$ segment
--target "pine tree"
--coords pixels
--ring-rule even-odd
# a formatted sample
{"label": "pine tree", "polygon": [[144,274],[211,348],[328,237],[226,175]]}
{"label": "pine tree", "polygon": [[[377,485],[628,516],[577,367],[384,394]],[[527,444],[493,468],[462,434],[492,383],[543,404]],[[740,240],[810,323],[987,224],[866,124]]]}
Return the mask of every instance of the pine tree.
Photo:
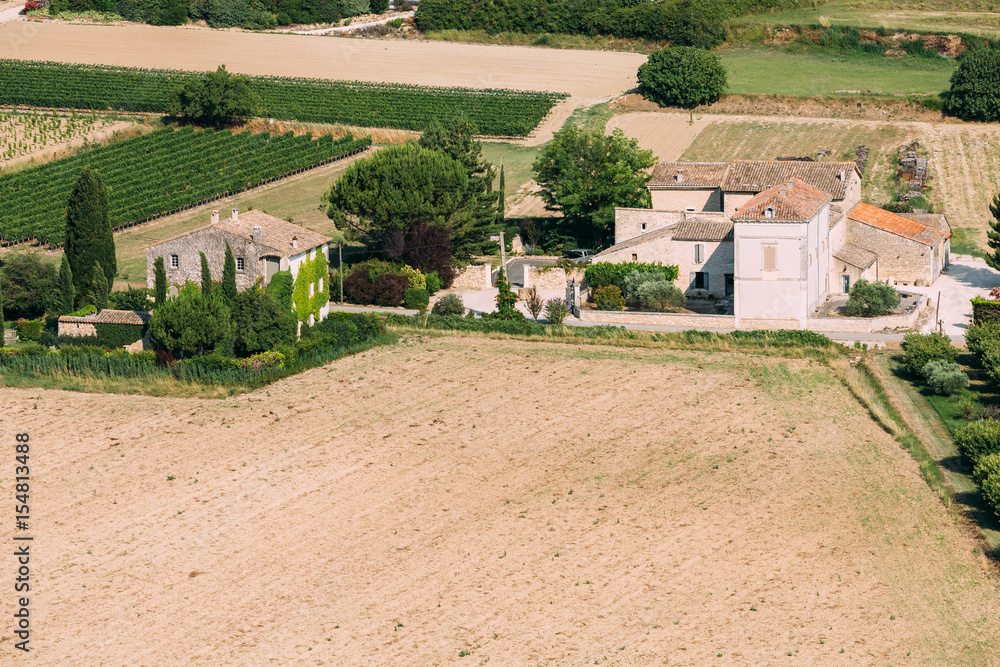
{"label": "pine tree", "polygon": [[237,292],[236,281],[236,270],[235,259],[231,249],[227,241],[226,245],[222,279],[222,285],[221,289],[223,299],[227,306],[231,308],[235,300]]}
{"label": "pine tree", "polygon": [[109,287],[106,275],[103,270],[99,262],[94,264],[93,271],[93,283],[92,288],[93,298],[93,302],[99,311],[108,308],[108,301]]}
{"label": "pine tree", "polygon": [[82,171],[69,197],[67,209],[67,224],[65,240],[65,254],[69,261],[77,299],[89,291],[94,281],[93,267],[98,263],[104,268],[106,282],[110,289],[117,271],[114,239],[108,211],[107,191],[99,174],[87,165]]}
{"label": "pine tree", "polygon": [[995,269],[1000,270],[1000,193],[994,196],[992,203],[989,206],[990,213],[992,214],[993,220],[989,222],[990,229],[987,233],[987,244],[991,250],[985,256],[985,260],[988,265]]}
{"label": "pine tree", "polygon": [[75,310],[76,296],[76,291],[74,287],[72,271],[67,257],[64,253],[61,263],[58,277],[59,287],[58,314],[63,315],[73,312]]}
{"label": "pine tree", "polygon": [[154,261],[154,296],[156,307],[162,306],[167,301],[167,279],[164,262],[164,258],[161,256]]}
{"label": "pine tree", "polygon": [[207,258],[204,252],[200,252],[201,270],[201,287],[202,291],[206,296],[211,294],[213,285],[211,277],[210,270]]}

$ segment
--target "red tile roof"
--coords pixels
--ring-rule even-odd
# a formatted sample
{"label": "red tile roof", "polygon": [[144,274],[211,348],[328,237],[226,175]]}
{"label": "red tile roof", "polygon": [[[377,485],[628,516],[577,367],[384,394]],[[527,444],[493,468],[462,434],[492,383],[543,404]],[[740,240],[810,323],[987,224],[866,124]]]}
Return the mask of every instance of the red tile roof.
{"label": "red tile roof", "polygon": [[950,234],[936,228],[865,203],[860,203],[846,216],[851,219],[915,241],[931,247],[948,238]]}
{"label": "red tile roof", "polygon": [[59,322],[69,323],[92,324],[100,323],[105,324],[119,324],[142,325],[148,324],[152,313],[143,311],[126,311],[110,309],[105,309],[97,314],[93,314],[81,317],[64,315],[59,318]]}
{"label": "red tile roof", "polygon": [[831,196],[807,183],[803,179],[796,177],[759,193],[734,212],[732,220],[765,220],[801,222],[810,220],[831,200]]}
{"label": "red tile roof", "polygon": [[654,165],[652,179],[647,183],[648,187],[656,189],[678,189],[708,187],[720,187],[725,177],[730,165],[725,162],[714,163],[692,162],[662,162]]}

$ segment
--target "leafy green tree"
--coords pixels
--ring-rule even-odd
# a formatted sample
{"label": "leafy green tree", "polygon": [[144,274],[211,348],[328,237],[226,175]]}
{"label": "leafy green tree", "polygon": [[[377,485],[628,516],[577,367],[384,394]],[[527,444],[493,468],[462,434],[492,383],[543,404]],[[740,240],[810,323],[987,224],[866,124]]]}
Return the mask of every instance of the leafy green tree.
{"label": "leafy green tree", "polygon": [[281,309],[286,312],[291,313],[293,309],[293,302],[292,298],[294,281],[290,270],[276,272],[272,277],[266,288],[266,292]]}
{"label": "leafy green tree", "polygon": [[851,288],[848,300],[845,306],[849,315],[855,316],[872,317],[884,315],[890,313],[900,304],[901,300],[899,293],[891,286],[881,282],[870,282],[864,279],[859,279]]}
{"label": "leafy green tree", "polygon": [[950,89],[945,93],[944,112],[962,119],[991,122],[1000,120],[1000,48],[979,48],[965,53],[961,58],[959,66],[952,75]]}
{"label": "leafy green tree", "polygon": [[987,244],[991,250],[986,254],[984,259],[989,266],[1000,271],[1000,192],[994,196],[992,203],[989,206],[989,210],[993,219],[988,222],[990,228],[987,233]]}
{"label": "leafy green tree", "polygon": [[108,308],[108,298],[109,288],[106,276],[99,262],[94,264],[94,274],[93,283],[90,292],[92,299],[92,303],[97,307],[99,311]]}
{"label": "leafy green tree", "polygon": [[42,255],[37,253],[10,253],[3,256],[3,269],[0,273],[0,288],[4,293],[8,315],[33,319],[54,308],[57,299],[58,275],[55,263],[47,260]]}
{"label": "leafy green tree", "polygon": [[255,113],[256,101],[247,76],[229,74],[224,65],[220,65],[216,71],[207,73],[203,77],[190,80],[176,90],[168,108],[170,114],[196,123],[217,127],[243,122]]}
{"label": "leafy green tree", "polygon": [[142,311],[149,311],[153,308],[149,300],[148,289],[130,288],[125,290],[111,292],[109,296],[109,307],[121,310]]}
{"label": "leafy green tree", "polygon": [[199,251],[201,266],[201,288],[204,294],[211,294],[213,286],[208,260],[204,252]]}
{"label": "leafy green tree", "polygon": [[76,295],[71,268],[68,259],[64,253],[61,263],[58,276],[59,294],[57,309],[58,314],[64,315],[75,311]]}
{"label": "leafy green tree", "polygon": [[384,248],[395,232],[403,232],[418,224],[441,226],[450,232],[455,254],[466,255],[476,252],[487,235],[491,219],[484,220],[479,189],[470,184],[470,178],[463,165],[442,151],[429,150],[413,143],[383,148],[369,158],[358,160],[334,183],[325,198],[328,204],[328,215],[350,240],[362,241],[374,248]]}
{"label": "leafy green tree", "polygon": [[692,110],[697,106],[716,102],[728,86],[726,71],[718,55],[696,47],[678,46],[663,49],[650,55],[646,63],[639,67],[638,74],[639,90],[644,97],[662,106],[675,106]]}
{"label": "leafy green tree", "polygon": [[164,258],[161,256],[154,259],[154,300],[157,307],[162,306],[166,301],[168,288],[167,283],[167,279],[164,262]]}
{"label": "leafy green tree", "polygon": [[928,362],[938,360],[953,362],[959,353],[959,349],[953,346],[949,338],[940,332],[933,332],[928,334],[912,333],[905,335],[902,344],[904,354],[903,365],[912,375],[919,376]]}
{"label": "leafy green tree", "polygon": [[533,166],[547,209],[561,212],[563,217],[558,224],[570,229],[585,229],[593,233],[596,244],[601,245],[605,235],[613,231],[614,207],[649,207],[651,203],[645,185],[651,176],[644,171],[656,162],[651,151],[640,150],[637,141],[626,137],[620,129],[615,129],[611,136],[605,136],[601,129],[589,132],[570,125],[556,134],[551,142],[547,144]]}
{"label": "leafy green tree", "polygon": [[222,277],[221,294],[223,300],[228,307],[232,307],[237,294],[236,277],[236,267],[234,255],[227,241],[226,243],[225,254]]}
{"label": "leafy green tree", "polygon": [[108,211],[107,192],[100,175],[89,167],[85,165],[69,197],[64,248],[72,274],[78,303],[91,289],[94,283],[94,266],[99,263],[103,269],[108,287],[112,286],[117,270],[114,236]]}
{"label": "leafy green tree", "polygon": [[270,350],[280,344],[290,344],[294,342],[296,331],[296,322],[291,313],[283,309],[266,293],[258,288],[254,287],[238,293],[233,303],[232,316],[235,337],[234,348],[237,355],[246,356]]}
{"label": "leafy green tree", "polygon": [[157,307],[150,321],[149,329],[152,339],[158,348],[171,351],[199,355],[212,348],[232,334],[232,330],[230,310],[218,295],[204,295],[196,284],[188,283],[180,291],[176,298],[170,299]]}

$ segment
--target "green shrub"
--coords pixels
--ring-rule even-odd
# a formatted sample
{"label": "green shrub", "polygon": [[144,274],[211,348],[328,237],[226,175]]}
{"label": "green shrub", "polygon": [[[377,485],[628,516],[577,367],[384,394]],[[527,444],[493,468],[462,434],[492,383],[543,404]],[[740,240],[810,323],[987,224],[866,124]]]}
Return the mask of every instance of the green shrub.
{"label": "green shrub", "polygon": [[1000,474],[1000,453],[993,453],[981,457],[975,466],[973,472],[973,477],[978,484],[982,485],[989,476]]}
{"label": "green shrub", "polygon": [[982,355],[990,349],[1000,344],[1000,321],[987,321],[980,324],[976,324],[968,328],[965,334],[966,344],[970,352],[982,362]]}
{"label": "green shrub", "polygon": [[607,311],[622,311],[625,307],[625,300],[618,286],[614,285],[606,285],[595,290],[593,298],[595,306],[598,310]]}
{"label": "green shrub", "polygon": [[433,306],[432,311],[433,315],[446,316],[454,315],[459,316],[464,315],[465,309],[461,296],[455,294],[447,294],[439,299]]}
{"label": "green shrub", "polygon": [[32,319],[19,318],[16,322],[15,326],[17,331],[18,338],[23,341],[36,342],[40,339],[44,326],[45,322],[44,318]]}
{"label": "green shrub", "polygon": [[585,271],[585,277],[590,287],[594,289],[613,284],[623,291],[625,277],[632,272],[648,273],[653,272],[662,273],[668,281],[673,282],[678,276],[679,271],[677,265],[664,266],[660,263],[624,262],[619,263],[603,262],[597,262],[589,265]]}
{"label": "green shrub", "polygon": [[109,307],[120,310],[139,311],[151,311],[154,303],[150,300],[148,290],[135,288],[128,289],[119,291],[114,291],[109,294]]}
{"label": "green shrub", "polygon": [[406,308],[418,310],[424,313],[429,303],[429,295],[428,290],[421,288],[411,288],[406,291],[404,297],[404,301]]}
{"label": "green shrub", "polygon": [[441,289],[443,285],[443,283],[437,271],[431,271],[425,275],[426,288],[429,294],[432,295]]}
{"label": "green shrub", "polygon": [[143,325],[101,323],[95,323],[95,328],[100,345],[111,349],[124,347],[142,339],[147,327]]}
{"label": "green shrub", "polygon": [[678,310],[686,305],[686,298],[683,292],[672,283],[665,280],[643,282],[638,291],[640,306],[643,311],[660,312],[666,312]]}
{"label": "green shrub", "polygon": [[551,299],[546,302],[545,309],[545,316],[551,324],[558,326],[562,325],[569,313],[569,309],[564,301],[560,299]]}
{"label": "green shrub", "polygon": [[969,379],[957,363],[941,359],[935,359],[927,362],[922,370],[924,376],[928,384],[936,393],[950,396],[969,386]]}
{"label": "green shrub", "polygon": [[256,372],[274,368],[280,368],[284,367],[285,357],[281,352],[271,350],[252,355],[246,358],[236,360],[235,363],[239,368]]}
{"label": "green shrub", "polygon": [[625,275],[621,288],[622,294],[628,306],[638,308],[641,304],[639,290],[645,283],[653,281],[665,281],[666,279],[662,272],[642,272],[634,270]]}
{"label": "green shrub", "polygon": [[981,485],[984,498],[989,506],[993,509],[995,515],[1000,519],[1000,473],[993,473],[986,478]]}
{"label": "green shrub", "polygon": [[922,373],[927,363],[933,360],[941,360],[949,362],[953,362],[959,353],[958,349],[953,346],[949,338],[941,333],[936,332],[928,334],[913,333],[905,335],[902,344],[902,348],[904,352],[903,365],[912,375],[918,375]]}
{"label": "green shrub", "polygon": [[960,453],[975,465],[985,455],[1000,452],[1000,421],[992,419],[985,419],[970,423],[957,432],[954,437],[954,442]]}
{"label": "green shrub", "polygon": [[86,304],[79,309],[73,312],[68,314],[68,316],[77,317],[85,317],[89,315],[93,314],[97,312],[97,307],[92,304]]}
{"label": "green shrub", "polygon": [[975,298],[971,300],[973,308],[973,324],[978,326],[990,323],[1000,322],[1000,301],[996,301],[989,299]]}
{"label": "green shrub", "polygon": [[899,293],[891,286],[885,283],[877,282],[870,282],[864,279],[860,279],[851,288],[846,306],[847,313],[852,316],[873,317],[889,314],[900,304],[901,299]]}

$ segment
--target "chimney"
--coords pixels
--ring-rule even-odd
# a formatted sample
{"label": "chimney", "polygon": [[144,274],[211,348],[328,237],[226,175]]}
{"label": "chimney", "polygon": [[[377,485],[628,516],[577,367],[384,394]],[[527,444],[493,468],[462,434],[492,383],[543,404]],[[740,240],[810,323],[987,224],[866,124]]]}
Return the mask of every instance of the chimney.
{"label": "chimney", "polygon": [[262,226],[254,226],[252,229],[251,238],[253,242],[257,243],[261,243]]}
{"label": "chimney", "polygon": [[683,169],[677,169],[676,171],[675,180],[678,184],[683,182]]}
{"label": "chimney", "polygon": [[234,221],[238,220],[238,204],[234,203],[232,208],[232,212],[231,219]]}
{"label": "chimney", "polygon": [[297,248],[297,236],[293,236],[291,240],[291,244],[292,248]]}
{"label": "chimney", "polygon": [[211,212],[211,225],[215,225],[219,223],[219,210],[215,210]]}

